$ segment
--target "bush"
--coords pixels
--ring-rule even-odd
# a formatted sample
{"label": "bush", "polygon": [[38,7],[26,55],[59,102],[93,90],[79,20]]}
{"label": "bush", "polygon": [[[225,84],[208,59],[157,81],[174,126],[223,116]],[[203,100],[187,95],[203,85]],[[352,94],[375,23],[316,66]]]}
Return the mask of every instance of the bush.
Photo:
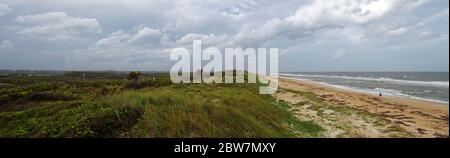
{"label": "bush", "polygon": [[37,101],[35,102],[44,101],[69,101],[74,99],[74,98],[70,96],[66,96],[58,93],[50,92],[33,92],[32,94],[27,97],[26,97],[24,101]]}
{"label": "bush", "polygon": [[173,84],[169,78],[161,77],[160,78],[152,79],[147,80],[138,82],[130,82],[126,83],[124,87],[127,89],[134,89],[151,88],[156,88],[171,85]]}

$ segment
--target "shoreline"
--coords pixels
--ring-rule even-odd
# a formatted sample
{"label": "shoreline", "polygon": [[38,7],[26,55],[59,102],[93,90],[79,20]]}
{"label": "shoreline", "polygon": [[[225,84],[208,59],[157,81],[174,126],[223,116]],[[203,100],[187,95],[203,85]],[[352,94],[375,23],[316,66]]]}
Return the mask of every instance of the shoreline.
{"label": "shoreline", "polygon": [[[380,96],[369,93],[360,92],[336,87],[319,83],[284,77],[279,77],[279,88],[313,93],[320,101],[336,106],[353,108],[370,113],[388,120],[404,129],[415,137],[431,138],[434,137],[448,137],[449,133],[449,108],[448,104],[421,100],[409,98],[405,98],[394,96]],[[302,100],[298,97],[294,95],[290,95],[285,92],[280,92],[274,95],[276,95],[278,99],[284,100],[294,104]],[[375,130],[370,129],[362,132],[364,137],[383,137],[386,135],[376,135],[382,132],[371,135],[364,135],[364,132]]]}
{"label": "shoreline", "polygon": [[[308,80],[295,78],[291,77],[281,76],[279,78],[292,80],[304,82],[308,83],[315,84],[322,86],[339,90],[357,93],[367,94],[368,95],[377,96],[378,98],[378,94],[374,93],[364,90],[360,90],[358,89],[345,86],[335,85],[330,84],[326,83]],[[436,104],[440,104],[443,106],[449,106],[450,104],[449,102],[440,100],[424,98],[420,97],[412,96],[403,96],[397,95],[383,94],[383,97],[390,97],[396,99],[403,99],[420,101],[432,103]]]}

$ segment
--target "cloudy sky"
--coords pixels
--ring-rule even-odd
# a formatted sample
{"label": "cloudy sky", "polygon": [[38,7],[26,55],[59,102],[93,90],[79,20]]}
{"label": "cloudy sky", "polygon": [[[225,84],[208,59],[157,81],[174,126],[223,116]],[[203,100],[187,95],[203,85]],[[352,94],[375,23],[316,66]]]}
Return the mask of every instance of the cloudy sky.
{"label": "cloudy sky", "polygon": [[203,41],[203,46],[255,48],[259,47],[280,49],[279,65],[280,71],[449,71],[449,0],[282,0],[278,1],[266,0],[149,0],[0,0],[0,69],[94,70],[169,70],[172,65],[168,57],[172,48],[192,45],[192,40],[199,39]]}

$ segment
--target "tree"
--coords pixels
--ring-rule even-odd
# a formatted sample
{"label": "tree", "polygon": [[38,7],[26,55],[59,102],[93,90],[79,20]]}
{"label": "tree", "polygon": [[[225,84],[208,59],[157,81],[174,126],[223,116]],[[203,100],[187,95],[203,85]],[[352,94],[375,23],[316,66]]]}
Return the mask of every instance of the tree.
{"label": "tree", "polygon": [[139,77],[143,74],[141,72],[137,71],[133,71],[129,73],[127,79],[130,80],[134,80],[136,83],[139,79]]}

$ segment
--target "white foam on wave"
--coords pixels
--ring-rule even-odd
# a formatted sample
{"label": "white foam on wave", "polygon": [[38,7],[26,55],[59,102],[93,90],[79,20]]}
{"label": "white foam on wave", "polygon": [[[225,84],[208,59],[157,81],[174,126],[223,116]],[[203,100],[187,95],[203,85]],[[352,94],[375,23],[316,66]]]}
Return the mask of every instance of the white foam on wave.
{"label": "white foam on wave", "polygon": [[390,83],[404,85],[426,86],[437,87],[449,87],[449,82],[447,81],[421,81],[407,80],[403,80],[388,78],[382,78],[384,77],[379,78],[361,77],[338,76],[330,75],[313,75],[295,74],[279,74],[283,76],[299,77],[303,77],[322,78],[341,79],[356,80],[369,81],[373,81]]}

